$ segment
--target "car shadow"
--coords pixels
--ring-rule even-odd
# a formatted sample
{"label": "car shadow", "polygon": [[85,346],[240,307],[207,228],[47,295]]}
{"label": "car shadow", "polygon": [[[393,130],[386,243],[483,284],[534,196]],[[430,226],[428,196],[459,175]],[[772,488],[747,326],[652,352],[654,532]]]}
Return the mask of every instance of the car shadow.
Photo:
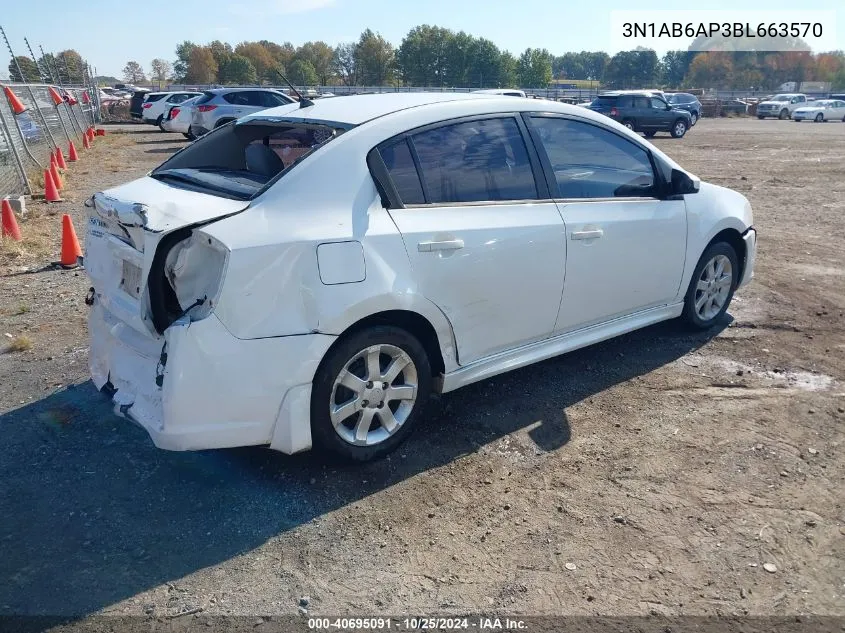
{"label": "car shadow", "polygon": [[179,140],[179,138],[183,138],[180,134],[178,139],[174,136],[178,133],[163,133],[168,135],[169,138],[160,139],[152,140],[136,141],[136,144],[141,145],[167,144],[171,144]]}
{"label": "car shadow", "polygon": [[145,150],[145,153],[154,154],[172,154],[183,148],[179,147],[168,147],[166,148],[161,148],[151,149]]}
{"label": "car shadow", "polygon": [[432,400],[422,427],[390,458],[366,465],[339,464],[314,452],[289,457],[260,447],[213,451],[174,453],[156,449],[142,429],[113,415],[109,401],[87,381],[0,416],[4,440],[0,446],[0,581],[5,586],[0,604],[0,615],[49,615],[77,619],[143,591],[233,558],[306,522],[482,448],[510,433],[528,428],[536,452],[564,450],[572,434],[566,408],[631,378],[650,372],[702,346],[729,323],[727,316],[721,326],[705,333],[689,333],[671,321],[490,379]]}

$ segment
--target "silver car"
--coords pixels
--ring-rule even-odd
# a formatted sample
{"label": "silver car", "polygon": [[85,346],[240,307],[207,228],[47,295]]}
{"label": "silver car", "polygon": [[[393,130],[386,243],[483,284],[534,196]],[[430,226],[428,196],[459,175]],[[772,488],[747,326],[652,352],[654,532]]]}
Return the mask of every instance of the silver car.
{"label": "silver car", "polygon": [[191,136],[198,137],[218,127],[248,114],[265,109],[294,103],[294,100],[277,90],[257,88],[223,88],[205,91],[203,96],[198,99],[193,105],[191,122],[189,132]]}

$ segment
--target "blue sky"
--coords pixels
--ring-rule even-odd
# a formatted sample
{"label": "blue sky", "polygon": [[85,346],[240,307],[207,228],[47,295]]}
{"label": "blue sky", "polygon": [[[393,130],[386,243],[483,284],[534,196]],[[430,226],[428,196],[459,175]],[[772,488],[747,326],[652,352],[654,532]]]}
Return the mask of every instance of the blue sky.
{"label": "blue sky", "polygon": [[[355,40],[366,27],[376,30],[397,46],[410,28],[426,22],[489,38],[500,46],[516,54],[528,47],[545,47],[558,56],[566,51],[605,50],[612,54],[610,11],[617,10],[661,10],[688,8],[674,0],[611,0],[597,1],[532,0],[262,0],[142,0],[132,3],[122,0],[34,0],[27,2],[5,0],[0,19],[16,54],[25,54],[24,36],[35,46],[41,44],[47,52],[75,48],[102,74],[119,76],[127,60],[134,59],[148,71],[150,60],[158,56],[172,61],[176,44],[187,39],[201,44],[217,38],[235,44],[241,41],[265,39],[296,44],[321,39],[331,44]],[[706,3],[707,10],[756,10],[762,22],[770,10],[796,10],[795,0],[767,0],[765,6],[746,0],[717,0]],[[840,0],[815,0],[813,10],[833,10],[839,8]],[[837,14],[837,41],[841,49],[845,31],[845,9]],[[0,50],[0,70],[4,74],[9,61],[5,50]]]}

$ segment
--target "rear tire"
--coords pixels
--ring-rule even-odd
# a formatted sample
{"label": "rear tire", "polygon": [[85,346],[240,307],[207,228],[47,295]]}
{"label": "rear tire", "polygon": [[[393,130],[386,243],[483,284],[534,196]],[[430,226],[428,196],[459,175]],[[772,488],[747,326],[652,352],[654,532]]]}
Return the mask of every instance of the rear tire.
{"label": "rear tire", "polygon": [[159,128],[162,132],[167,132],[165,131],[162,125],[163,121],[163,115],[159,115],[155,123]]}
{"label": "rear tire", "polygon": [[433,384],[430,363],[424,348],[418,339],[403,329],[391,326],[373,326],[343,337],[327,354],[320,364],[312,384],[311,407],[311,428],[315,445],[350,461],[365,462],[380,458],[394,450],[407,439],[422,416]]}
{"label": "rear tire", "polygon": [[629,119],[626,119],[621,122],[623,126],[624,126],[630,130],[635,131],[636,131],[635,126],[633,121]]}
{"label": "rear tire", "polygon": [[718,242],[709,246],[702,255],[693,273],[684,301],[684,309],[681,317],[686,324],[695,329],[708,329],[717,323],[728,309],[738,282],[739,267],[736,253],[732,246],[726,242]]}
{"label": "rear tire", "polygon": [[687,130],[687,123],[682,119],[677,119],[673,124],[670,133],[673,138],[682,138],[685,134]]}

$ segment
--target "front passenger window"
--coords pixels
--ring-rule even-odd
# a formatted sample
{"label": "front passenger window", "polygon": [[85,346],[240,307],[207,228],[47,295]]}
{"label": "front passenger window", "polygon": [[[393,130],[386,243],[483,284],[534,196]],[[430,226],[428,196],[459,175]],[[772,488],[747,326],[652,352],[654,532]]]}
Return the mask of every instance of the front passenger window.
{"label": "front passenger window", "polygon": [[656,193],[656,181],[653,168],[647,151],[639,145],[601,127],[585,122],[555,117],[532,116],[532,122],[546,152],[554,172],[561,198],[580,199],[626,197],[653,197]]}

